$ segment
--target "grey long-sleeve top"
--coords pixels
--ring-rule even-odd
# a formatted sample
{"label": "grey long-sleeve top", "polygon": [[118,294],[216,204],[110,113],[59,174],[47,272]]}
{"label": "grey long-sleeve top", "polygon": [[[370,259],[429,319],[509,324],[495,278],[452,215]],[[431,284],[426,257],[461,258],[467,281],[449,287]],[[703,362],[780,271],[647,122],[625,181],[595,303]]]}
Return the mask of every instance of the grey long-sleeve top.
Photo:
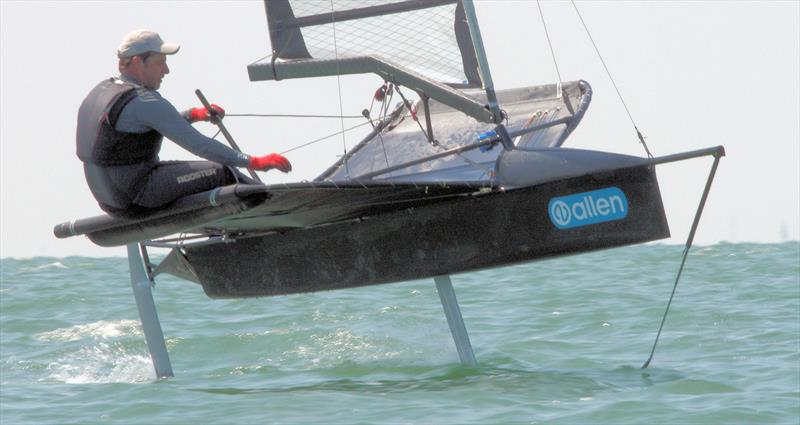
{"label": "grey long-sleeve top", "polygon": [[123,76],[119,78],[139,86],[138,96],[128,103],[121,113],[114,128],[120,132],[139,133],[155,130],[188,151],[207,160],[230,166],[248,167],[250,158],[247,154],[239,153],[217,141],[204,135],[191,126],[186,118],[186,114],[179,113],[174,106],[157,92],[140,86],[138,82]]}

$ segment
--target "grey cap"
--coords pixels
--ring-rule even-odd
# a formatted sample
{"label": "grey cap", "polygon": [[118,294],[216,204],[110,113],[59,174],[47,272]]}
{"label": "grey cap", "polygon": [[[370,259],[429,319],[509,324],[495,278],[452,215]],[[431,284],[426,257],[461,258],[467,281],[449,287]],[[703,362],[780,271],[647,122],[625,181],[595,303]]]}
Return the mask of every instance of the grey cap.
{"label": "grey cap", "polygon": [[130,32],[126,35],[118,48],[117,52],[118,58],[127,58],[143,54],[147,52],[155,52],[169,55],[177,53],[180,48],[180,44],[170,43],[164,43],[159,34],[153,31],[145,29],[141,29]]}

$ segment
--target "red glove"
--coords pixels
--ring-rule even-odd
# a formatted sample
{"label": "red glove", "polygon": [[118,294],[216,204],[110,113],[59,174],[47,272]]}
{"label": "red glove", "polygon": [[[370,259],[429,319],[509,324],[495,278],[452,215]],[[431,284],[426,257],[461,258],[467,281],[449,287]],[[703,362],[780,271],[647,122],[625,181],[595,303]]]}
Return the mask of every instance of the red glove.
{"label": "red glove", "polygon": [[[189,113],[190,120],[193,122],[200,121],[210,121],[211,115],[207,109],[203,107],[199,108],[192,108]],[[216,112],[216,114],[219,118],[223,118],[225,114],[224,109],[219,106],[215,104],[210,104],[211,108]]]}
{"label": "red glove", "polygon": [[289,161],[284,157],[282,155],[274,153],[258,157],[254,156],[250,158],[250,168],[261,171],[266,171],[274,168],[286,173],[292,170],[292,167]]}

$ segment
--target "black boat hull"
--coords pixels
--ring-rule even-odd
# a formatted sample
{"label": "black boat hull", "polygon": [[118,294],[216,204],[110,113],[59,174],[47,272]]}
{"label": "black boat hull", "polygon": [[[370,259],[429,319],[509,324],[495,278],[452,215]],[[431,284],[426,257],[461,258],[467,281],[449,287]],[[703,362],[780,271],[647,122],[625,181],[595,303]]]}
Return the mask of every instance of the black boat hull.
{"label": "black boat hull", "polygon": [[233,298],[267,296],[337,289],[411,280],[501,266],[541,259],[651,241],[669,237],[669,230],[654,169],[651,165],[640,165],[555,181],[517,189],[479,193],[444,202],[317,227],[243,238],[234,242],[184,248],[185,254],[208,296],[214,298]]}

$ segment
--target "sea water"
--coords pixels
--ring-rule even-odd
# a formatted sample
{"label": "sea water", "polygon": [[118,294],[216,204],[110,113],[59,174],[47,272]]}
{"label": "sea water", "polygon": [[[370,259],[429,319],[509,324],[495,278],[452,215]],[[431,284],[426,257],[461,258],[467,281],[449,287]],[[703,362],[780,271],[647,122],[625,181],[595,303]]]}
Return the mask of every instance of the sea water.
{"label": "sea water", "polygon": [[164,276],[157,277],[154,294],[176,377],[157,380],[143,338],[124,258],[3,258],[0,290],[0,424],[238,424],[261,423],[474,423],[743,424],[800,422],[800,242],[776,244],[720,244],[692,248],[651,366],[640,369],[651,349],[680,261],[683,247],[653,244],[605,251],[453,276],[453,282],[479,366],[461,366],[432,279],[346,290],[254,299],[212,300],[195,284]]}

